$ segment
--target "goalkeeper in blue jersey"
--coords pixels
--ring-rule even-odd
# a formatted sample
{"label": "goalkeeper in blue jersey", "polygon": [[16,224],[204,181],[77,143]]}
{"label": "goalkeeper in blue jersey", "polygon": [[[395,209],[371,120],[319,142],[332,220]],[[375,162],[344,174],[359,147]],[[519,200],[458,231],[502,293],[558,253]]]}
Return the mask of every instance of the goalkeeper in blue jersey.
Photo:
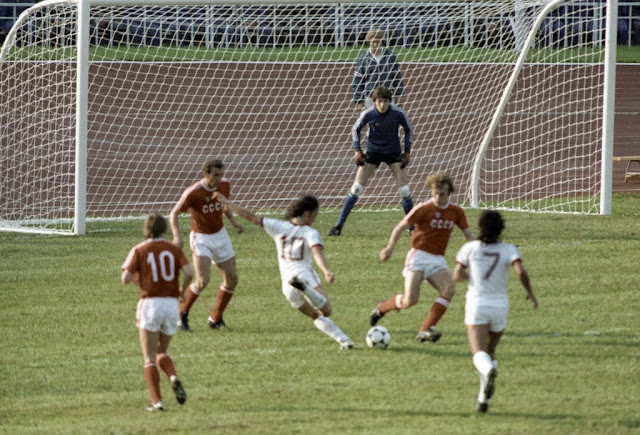
{"label": "goalkeeper in blue jersey", "polygon": [[[351,211],[362,194],[370,177],[382,162],[386,163],[394,176],[402,202],[403,210],[407,213],[414,208],[405,167],[409,164],[413,133],[413,127],[405,112],[391,103],[392,99],[392,92],[386,86],[379,86],[373,91],[372,96],[374,106],[364,110],[354,124],[351,133],[355,153],[354,160],[358,167],[355,181],[345,198],[342,210],[336,224],[329,232],[329,236],[339,236],[346,221]],[[367,125],[369,130],[365,153],[361,147],[361,131]],[[401,126],[404,131],[404,151],[401,147],[399,133]]]}

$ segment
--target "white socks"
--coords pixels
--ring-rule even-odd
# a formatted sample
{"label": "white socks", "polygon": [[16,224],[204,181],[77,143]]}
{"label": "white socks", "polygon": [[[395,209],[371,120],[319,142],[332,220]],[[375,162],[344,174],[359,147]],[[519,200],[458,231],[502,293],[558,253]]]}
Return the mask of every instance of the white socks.
{"label": "white socks", "polygon": [[493,360],[488,353],[483,351],[480,351],[473,355],[473,363],[476,368],[481,375],[486,378],[490,370],[494,368]]}
{"label": "white socks", "polygon": [[490,402],[486,398],[484,394],[485,384],[490,371],[493,369],[497,370],[498,362],[497,360],[492,360],[489,354],[483,351],[480,351],[473,355],[473,363],[477,370],[480,374],[480,391],[478,397],[478,402],[480,403],[484,402],[486,403]]}
{"label": "white socks", "polygon": [[348,337],[331,319],[324,316],[320,316],[313,321],[314,325],[321,331],[329,336],[337,342],[341,343],[345,341],[351,341]]}

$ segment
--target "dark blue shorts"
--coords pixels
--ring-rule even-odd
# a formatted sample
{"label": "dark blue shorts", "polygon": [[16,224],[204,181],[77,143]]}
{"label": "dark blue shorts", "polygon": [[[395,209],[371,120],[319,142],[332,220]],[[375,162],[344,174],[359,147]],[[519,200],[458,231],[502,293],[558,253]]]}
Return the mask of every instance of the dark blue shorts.
{"label": "dark blue shorts", "polygon": [[366,163],[375,165],[377,167],[383,162],[389,165],[393,163],[402,163],[404,157],[403,153],[386,154],[371,152],[368,151],[364,157]]}

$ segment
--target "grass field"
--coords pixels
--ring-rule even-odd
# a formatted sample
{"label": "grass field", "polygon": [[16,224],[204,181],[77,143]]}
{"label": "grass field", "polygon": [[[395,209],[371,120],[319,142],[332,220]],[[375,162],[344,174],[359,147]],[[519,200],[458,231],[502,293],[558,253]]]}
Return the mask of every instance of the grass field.
{"label": "grass field", "polygon": [[[181,48],[148,46],[141,50],[131,50],[124,47],[113,47],[99,46],[91,48],[90,60],[98,62],[104,60],[139,61],[170,61],[174,59],[178,61],[205,61],[262,62],[342,62],[353,63],[365,47],[360,45],[337,48],[328,46],[286,47],[256,49],[252,47],[241,49],[231,48],[214,50],[202,47]],[[438,48],[418,47],[409,48],[392,47],[401,62],[459,62],[463,63],[506,62],[516,62],[519,52],[511,50],[504,50],[462,47],[442,47]],[[532,49],[527,57],[526,62],[602,62],[602,51],[598,46],[580,49],[564,50]],[[77,56],[74,46],[52,50],[48,47],[33,47],[26,53],[15,52],[18,58],[28,58],[69,59]],[[618,63],[640,63],[640,46],[617,46],[617,54],[616,58]]]}
{"label": "grass field", "polygon": [[[334,305],[333,319],[357,342],[354,351],[344,351],[288,305],[280,292],[274,243],[262,230],[247,223],[247,233],[233,235],[241,282],[225,317],[230,328],[222,332],[208,330],[205,323],[215,295],[210,286],[191,311],[192,334],[178,333],[169,349],[189,396],[184,407],[174,401],[166,378],[161,378],[166,408],[164,414],[146,412],[148,397],[142,374],[142,359],[134,323],[137,290],[119,283],[119,268],[130,247],[141,239],[140,220],[121,223],[90,223],[88,235],[79,237],[0,233],[0,281],[2,285],[0,360],[0,433],[134,433],[157,432],[206,433],[386,433],[409,434],[440,433],[638,433],[640,429],[640,360],[638,247],[640,238],[640,196],[618,195],[613,198],[613,216],[587,216],[508,213],[505,239],[519,245],[541,305],[535,312],[512,275],[510,283],[512,308],[508,328],[498,353],[500,372],[490,413],[477,416],[475,408],[478,380],[467,349],[462,320],[465,288],[461,285],[450,309],[439,325],[444,334],[439,343],[417,343],[414,336],[436,293],[425,285],[419,305],[381,320],[393,335],[392,345],[385,351],[367,349],[364,343],[368,316],[377,301],[401,290],[400,272],[409,240],[403,237],[390,263],[380,263],[377,254],[402,212],[354,213],[340,238],[324,238],[328,260],[338,278],[328,289]],[[456,229],[447,257],[450,265],[464,238]],[[336,214],[321,214],[316,226],[325,235]],[[479,211],[467,211],[474,228]]]}

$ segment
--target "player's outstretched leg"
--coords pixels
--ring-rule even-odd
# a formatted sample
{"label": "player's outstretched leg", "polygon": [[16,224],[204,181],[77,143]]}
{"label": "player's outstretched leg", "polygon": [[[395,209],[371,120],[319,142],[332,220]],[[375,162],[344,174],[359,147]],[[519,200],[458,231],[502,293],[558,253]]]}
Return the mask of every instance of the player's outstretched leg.
{"label": "player's outstretched leg", "polygon": [[314,325],[321,331],[326,334],[339,343],[341,349],[353,349],[353,343],[349,337],[329,318],[324,316],[318,316],[314,321]]}
{"label": "player's outstretched leg", "polygon": [[375,326],[378,322],[378,321],[383,318],[385,313],[382,313],[377,305],[372,312],[371,312],[369,321],[370,325],[371,326]]}
{"label": "player's outstretched leg", "polygon": [[375,326],[380,319],[387,313],[391,311],[394,311],[403,309],[402,301],[403,295],[401,294],[397,294],[386,300],[379,302],[372,312],[371,311],[369,322],[371,326]]}

